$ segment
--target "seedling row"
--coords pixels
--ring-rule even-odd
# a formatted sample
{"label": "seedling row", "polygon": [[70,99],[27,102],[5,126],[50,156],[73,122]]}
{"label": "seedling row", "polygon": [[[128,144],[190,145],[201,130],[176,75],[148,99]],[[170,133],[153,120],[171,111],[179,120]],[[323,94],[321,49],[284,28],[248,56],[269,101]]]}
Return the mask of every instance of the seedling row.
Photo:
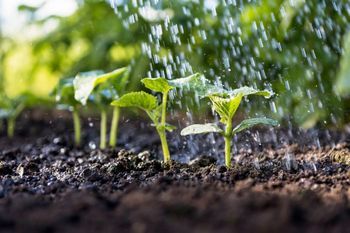
{"label": "seedling row", "polygon": [[[82,142],[81,138],[82,132],[80,111],[88,106],[93,106],[100,111],[100,149],[115,148],[117,144],[119,120],[122,108],[137,108],[146,112],[159,136],[161,143],[164,163],[171,164],[171,156],[167,140],[167,132],[173,131],[176,127],[167,123],[167,112],[169,102],[177,99],[181,99],[184,93],[194,94],[200,98],[208,98],[214,111],[219,115],[221,125],[216,123],[191,125],[181,130],[181,136],[206,133],[219,133],[225,140],[225,165],[231,168],[231,144],[233,136],[238,133],[259,124],[277,126],[278,122],[267,117],[246,119],[234,127],[233,120],[237,110],[245,96],[254,95],[262,96],[268,99],[273,96],[273,92],[268,90],[258,90],[246,86],[236,89],[227,88],[213,84],[202,74],[198,73],[185,77],[170,80],[163,78],[145,78],[140,81],[149,92],[142,91],[126,92],[130,71],[129,67],[123,67],[108,73],[100,71],[92,71],[80,73],[71,78],[61,79],[52,93],[55,98],[55,104],[58,109],[64,109],[71,112],[74,126],[74,138],[76,146],[81,146]],[[0,102],[0,118],[7,120],[7,134],[9,138],[14,138],[16,120],[24,109],[41,104],[50,106],[50,100],[37,97],[31,94],[26,93],[17,98],[13,99],[1,95]],[[107,139],[108,131],[107,118],[109,110],[113,112],[111,123],[109,127],[109,139]],[[174,98],[168,98],[172,91]]]}

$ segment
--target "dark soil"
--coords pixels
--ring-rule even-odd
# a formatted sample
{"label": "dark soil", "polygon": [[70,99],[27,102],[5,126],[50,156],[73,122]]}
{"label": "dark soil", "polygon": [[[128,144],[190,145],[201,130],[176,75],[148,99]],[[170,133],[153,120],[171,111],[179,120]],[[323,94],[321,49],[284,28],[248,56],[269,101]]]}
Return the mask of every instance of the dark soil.
{"label": "dark soil", "polygon": [[[94,141],[98,133],[93,127],[87,130],[84,140],[87,146],[76,150],[72,144],[70,123],[65,119],[55,120],[55,125],[32,114],[29,119],[23,119],[19,122],[16,139],[8,140],[4,135],[0,136],[0,232],[85,232],[259,232],[350,232],[350,151],[349,136],[345,133],[315,130],[304,132],[285,129],[283,130],[246,133],[235,139],[235,155],[233,168],[227,170],[217,156],[222,154],[222,141],[211,136],[192,138],[190,142],[178,139],[175,133],[169,137],[175,160],[170,167],[159,162],[159,140],[147,123],[122,121],[118,149],[102,151],[95,149]],[[254,142],[246,142],[254,136]],[[192,160],[188,164],[178,162]],[[215,144],[216,150],[208,149]]]}

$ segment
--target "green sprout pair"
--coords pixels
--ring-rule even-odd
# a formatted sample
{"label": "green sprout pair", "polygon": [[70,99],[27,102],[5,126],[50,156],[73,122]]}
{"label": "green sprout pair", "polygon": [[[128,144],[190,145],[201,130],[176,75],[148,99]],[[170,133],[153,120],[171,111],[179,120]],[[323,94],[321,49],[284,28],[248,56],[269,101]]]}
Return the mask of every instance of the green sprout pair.
{"label": "green sprout pair", "polygon": [[147,93],[143,91],[127,93],[118,99],[112,102],[112,105],[118,107],[136,107],[141,109],[145,111],[152,121],[155,127],[160,138],[163,154],[163,158],[165,163],[170,163],[171,159],[168,145],[166,137],[166,132],[169,131],[170,132],[177,128],[167,123],[166,124],[168,96],[170,91],[176,88],[188,89],[195,88],[199,91],[203,89],[204,83],[203,76],[199,73],[183,78],[168,80],[164,78],[145,78],[141,80],[145,87],[149,89],[154,92],[162,94],[162,100],[160,104],[156,96]]}
{"label": "green sprout pair", "polygon": [[224,138],[225,144],[225,164],[227,167],[231,167],[231,144],[233,136],[239,132],[252,127],[259,124],[270,125],[274,126],[278,125],[278,122],[272,119],[266,118],[253,118],[244,120],[235,127],[233,129],[233,119],[236,112],[244,96],[253,95],[258,95],[266,97],[264,98],[269,98],[274,94],[271,92],[266,90],[260,91],[250,87],[245,87],[244,87],[230,91],[222,90],[221,93],[208,93],[204,96],[209,98],[212,104],[213,110],[218,114],[220,118],[220,122],[225,125],[225,129],[220,128],[217,124],[213,123],[205,124],[197,124],[191,125],[185,128],[181,131],[181,135],[183,136],[195,134],[210,133],[217,133],[221,134]]}
{"label": "green sprout pair", "polygon": [[[100,110],[101,117],[100,134],[100,148],[105,149],[107,145],[107,115],[111,102],[116,99],[125,92],[125,88],[127,84],[129,76],[129,72],[128,68],[124,67],[105,74],[103,71],[92,71],[80,73],[74,78],[63,79],[59,82],[55,91],[56,99],[59,104],[58,106],[72,111],[73,117],[75,136],[75,143],[78,147],[81,143],[81,126],[79,112],[79,107],[84,106],[88,104],[92,105]],[[117,137],[118,125],[120,114],[120,109],[117,107],[113,107],[113,115],[110,132],[109,144],[113,149],[117,144]]]}

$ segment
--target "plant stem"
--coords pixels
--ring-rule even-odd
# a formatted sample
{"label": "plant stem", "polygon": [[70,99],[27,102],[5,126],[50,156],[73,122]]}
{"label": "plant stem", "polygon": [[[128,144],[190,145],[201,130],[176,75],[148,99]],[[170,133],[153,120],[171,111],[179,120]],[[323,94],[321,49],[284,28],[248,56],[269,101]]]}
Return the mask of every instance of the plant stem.
{"label": "plant stem", "polygon": [[75,140],[75,144],[76,146],[80,146],[81,142],[81,124],[79,114],[76,108],[74,108],[72,113],[73,117],[74,129]]}
{"label": "plant stem", "polygon": [[166,123],[166,112],[167,104],[168,92],[164,92],[163,94],[162,101],[162,106],[161,125],[161,129],[159,130],[158,131],[160,137],[162,148],[163,154],[163,158],[165,163],[171,163],[170,154],[166,137],[166,127],[165,129]]}
{"label": "plant stem", "polygon": [[225,163],[226,167],[230,168],[231,166],[231,150],[232,132],[232,120],[231,120],[227,123],[224,137],[225,143]]}
{"label": "plant stem", "polygon": [[100,132],[100,149],[105,149],[106,147],[106,142],[107,126],[107,113],[106,109],[102,109],[101,111],[101,115]]}
{"label": "plant stem", "polygon": [[115,148],[117,144],[117,138],[118,126],[120,114],[120,108],[118,107],[114,107],[113,112],[113,116],[111,125],[110,134],[109,145],[113,148]]}
{"label": "plant stem", "polygon": [[160,137],[162,147],[163,155],[164,162],[169,164],[170,163],[171,163],[170,155],[168,147],[167,139],[166,138],[166,134],[165,130],[158,130],[158,133]]}
{"label": "plant stem", "polygon": [[10,139],[12,139],[14,137],[15,125],[15,119],[17,118],[10,117],[12,118],[8,118],[7,127],[7,134]]}

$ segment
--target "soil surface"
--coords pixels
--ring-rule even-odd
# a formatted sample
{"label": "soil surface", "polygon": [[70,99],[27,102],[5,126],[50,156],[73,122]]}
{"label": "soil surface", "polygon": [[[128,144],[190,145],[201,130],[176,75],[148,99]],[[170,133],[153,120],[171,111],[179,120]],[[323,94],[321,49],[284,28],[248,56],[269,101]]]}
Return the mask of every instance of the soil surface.
{"label": "soil surface", "polygon": [[[118,147],[113,150],[96,150],[98,130],[93,127],[97,122],[93,119],[87,120],[84,139],[86,146],[77,149],[72,144],[70,120],[59,118],[53,123],[32,114],[19,121],[15,139],[9,141],[2,132],[0,139],[0,232],[24,232],[28,233],[53,232],[137,232],[286,232],[350,232],[350,150],[349,135],[345,132],[336,132],[324,130],[301,131],[286,129],[252,131],[235,138],[233,167],[229,170],[222,166],[222,140],[210,135],[179,140],[176,132],[169,136],[174,161],[171,166],[165,165],[159,160],[159,139],[148,123],[122,120]],[[45,119],[56,117],[49,112]]]}

